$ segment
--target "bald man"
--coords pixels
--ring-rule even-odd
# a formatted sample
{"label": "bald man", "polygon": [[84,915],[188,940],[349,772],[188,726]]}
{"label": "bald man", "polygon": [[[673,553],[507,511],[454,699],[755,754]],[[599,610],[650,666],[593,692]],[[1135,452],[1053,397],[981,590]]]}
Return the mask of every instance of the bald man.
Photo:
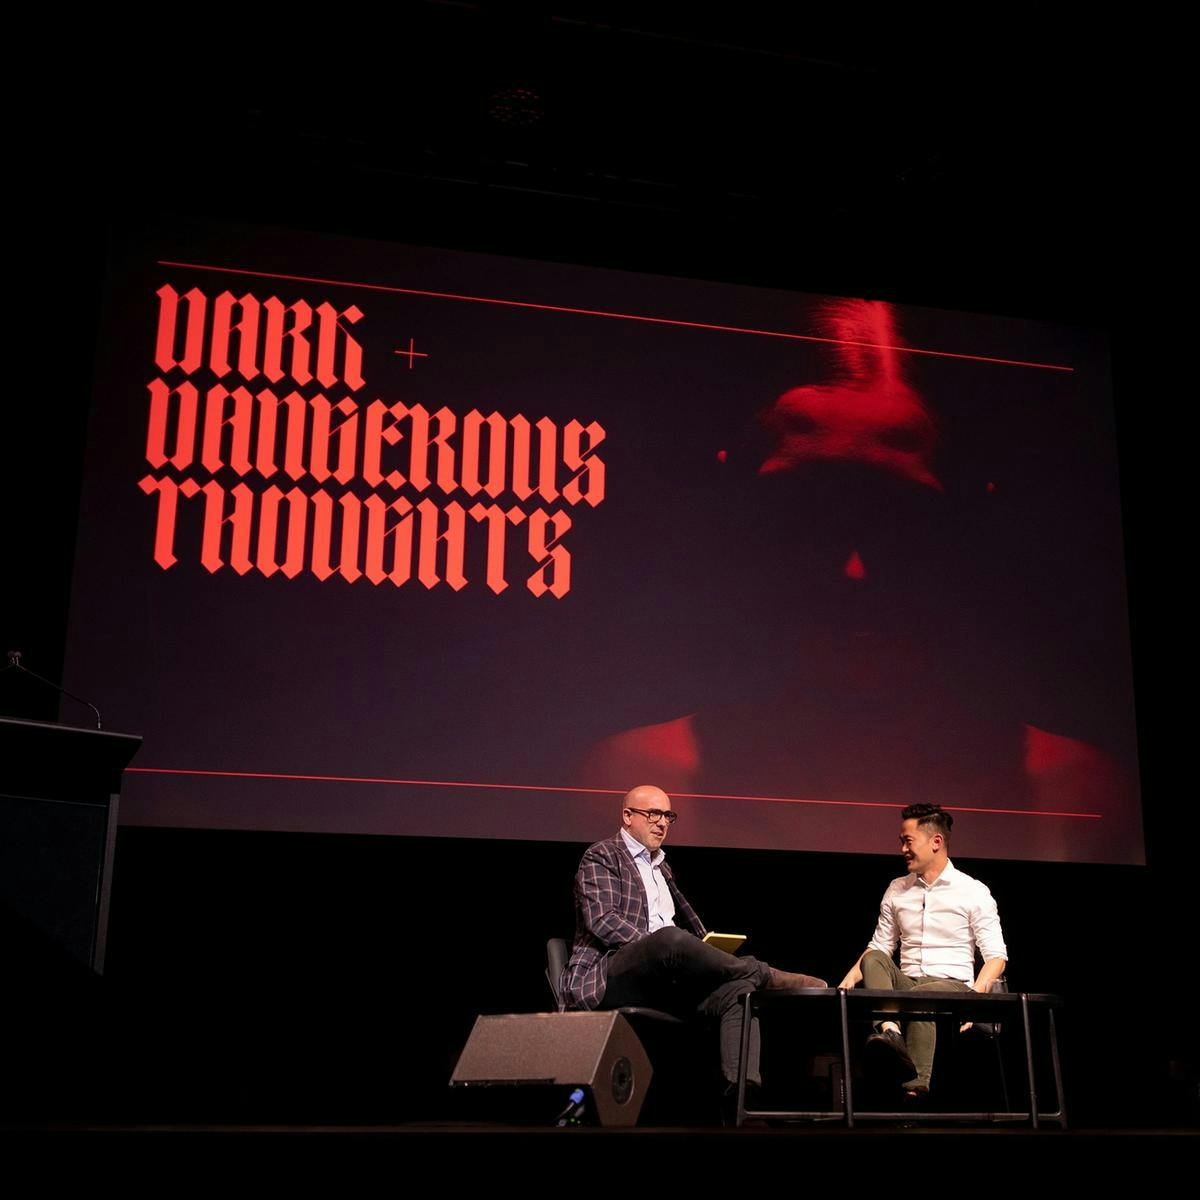
{"label": "bald man", "polygon": [[[698,1015],[716,1018],[720,1024],[721,1068],[727,1083],[735,1082],[741,1041],[738,996],[760,988],[827,987],[823,979],[781,971],[751,957],[736,957],[703,942],[705,927],[676,885],[661,847],[676,816],[663,789],[643,784],[626,794],[621,812],[622,825],[615,836],[592,845],[584,855],[575,878],[576,929],[571,957],[563,972],[562,989],[567,1009],[590,1009],[645,1005],[683,1016]],[[748,1081],[760,1084],[757,1022],[751,1036]]]}

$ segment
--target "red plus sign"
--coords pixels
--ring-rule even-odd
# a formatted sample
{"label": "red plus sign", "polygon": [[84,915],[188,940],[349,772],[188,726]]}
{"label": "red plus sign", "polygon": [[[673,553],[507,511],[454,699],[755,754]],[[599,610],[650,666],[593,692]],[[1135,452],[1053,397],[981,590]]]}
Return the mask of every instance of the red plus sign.
{"label": "red plus sign", "polygon": [[410,371],[413,367],[413,361],[415,357],[428,357],[428,354],[421,352],[416,352],[414,348],[414,339],[410,337],[408,350],[398,349],[393,352],[397,355],[408,357],[408,364]]}

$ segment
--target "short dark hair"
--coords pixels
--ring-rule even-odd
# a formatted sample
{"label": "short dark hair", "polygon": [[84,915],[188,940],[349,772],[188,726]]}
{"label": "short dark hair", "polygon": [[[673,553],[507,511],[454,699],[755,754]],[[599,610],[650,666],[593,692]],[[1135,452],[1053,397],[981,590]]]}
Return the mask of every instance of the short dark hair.
{"label": "short dark hair", "polygon": [[902,811],[902,820],[915,819],[919,826],[941,834],[945,842],[949,843],[954,818],[938,804],[918,803],[905,807]]}

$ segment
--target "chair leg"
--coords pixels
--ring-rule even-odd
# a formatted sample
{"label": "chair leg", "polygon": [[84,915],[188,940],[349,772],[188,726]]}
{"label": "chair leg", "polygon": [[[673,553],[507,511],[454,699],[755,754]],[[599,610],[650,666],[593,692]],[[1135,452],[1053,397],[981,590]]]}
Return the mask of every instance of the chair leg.
{"label": "chair leg", "polygon": [[752,1019],[751,993],[745,993],[740,998],[743,1007],[741,1035],[736,1094],[735,1127],[741,1127],[745,1118],[745,1104]]}
{"label": "chair leg", "polygon": [[848,1008],[845,989],[838,989],[841,1026],[844,1088],[843,1095],[846,1124],[848,1128],[854,1128],[853,1099],[853,1088],[850,1059],[849,1027]]}
{"label": "chair leg", "polygon": [[1048,1019],[1049,1039],[1056,1093],[1060,1129],[1067,1129],[1066,1107],[1057,1036],[1054,1010],[1051,1006],[1048,1010]]}
{"label": "chair leg", "polygon": [[1039,1129],[1039,1121],[1038,1102],[1034,1069],[1031,1025],[1027,994],[1021,993],[1021,1006],[1027,1068],[1031,1124],[1034,1129]]}
{"label": "chair leg", "polygon": [[1000,1082],[1003,1105],[1003,1111],[1011,1111],[1012,1107],[1010,1099],[999,1031],[993,1039],[996,1053],[997,1068]]}

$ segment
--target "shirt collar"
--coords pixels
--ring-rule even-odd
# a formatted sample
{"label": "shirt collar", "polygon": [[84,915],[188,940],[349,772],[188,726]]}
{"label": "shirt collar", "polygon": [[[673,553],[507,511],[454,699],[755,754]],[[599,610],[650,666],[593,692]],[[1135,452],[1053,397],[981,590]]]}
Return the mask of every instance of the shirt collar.
{"label": "shirt collar", "polygon": [[659,867],[665,860],[665,852],[660,848],[652,854],[648,848],[629,835],[625,829],[621,828],[619,832],[630,855],[635,859],[640,857],[644,859],[653,867]]}
{"label": "shirt collar", "polygon": [[948,886],[954,882],[954,878],[959,874],[953,864],[951,860],[947,859],[946,865],[933,884],[926,884],[919,875],[912,876],[917,886],[923,887],[927,890],[944,884]]}

